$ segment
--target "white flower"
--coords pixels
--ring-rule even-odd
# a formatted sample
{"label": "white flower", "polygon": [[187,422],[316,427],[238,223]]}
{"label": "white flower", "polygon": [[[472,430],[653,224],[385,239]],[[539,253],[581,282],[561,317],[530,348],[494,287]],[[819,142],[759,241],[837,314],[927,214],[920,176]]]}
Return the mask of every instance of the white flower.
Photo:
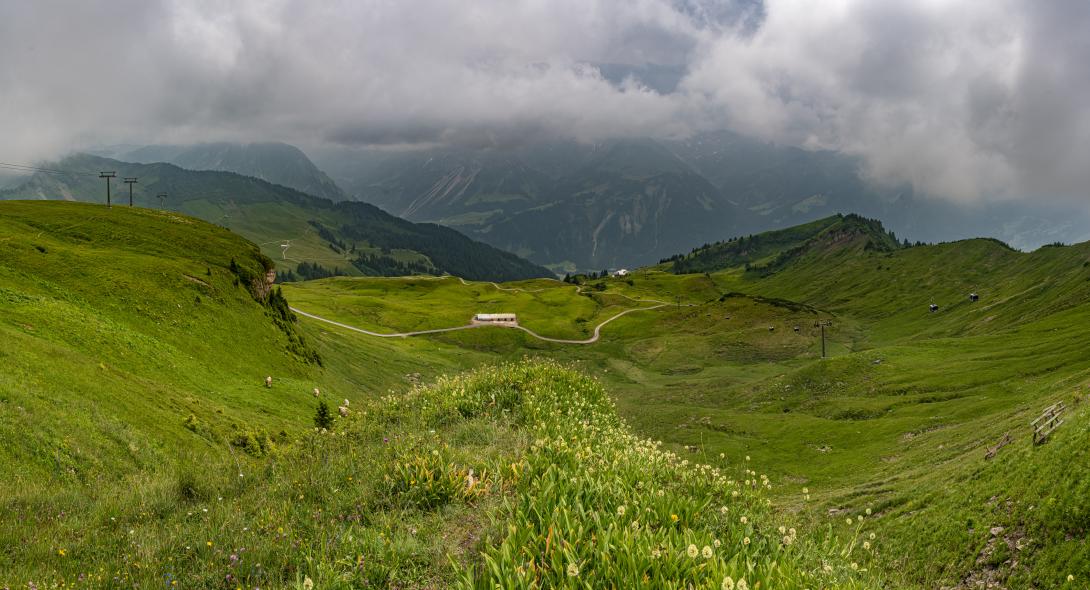
{"label": "white flower", "polygon": [[713,555],[713,551],[711,547],[709,546],[704,546],[702,550],[702,554],[705,559],[710,559]]}
{"label": "white flower", "polygon": [[786,534],[786,527],[782,526],[781,525],[778,529],[779,533],[782,535]]}
{"label": "white flower", "polygon": [[849,518],[846,518],[846,522],[848,525],[852,525],[853,524],[853,520],[851,517],[847,517]]}
{"label": "white flower", "polygon": [[748,536],[743,538],[743,545],[744,545],[748,546],[751,542],[750,538]]}
{"label": "white flower", "polygon": [[580,571],[578,566],[574,563],[570,563],[567,567],[567,575],[571,577],[575,577],[579,575]]}
{"label": "white flower", "polygon": [[688,546],[687,553],[690,558],[695,558],[699,555],[699,550],[695,544],[691,544]]}
{"label": "white flower", "polygon": [[739,579],[736,586],[736,590],[748,590],[748,586],[747,582],[743,579]]}
{"label": "white flower", "polygon": [[626,509],[627,508],[623,505],[619,505],[617,509],[617,515],[620,516],[624,516]]}
{"label": "white flower", "polygon": [[869,541],[864,541],[862,545],[865,550],[869,550],[871,546]]}
{"label": "white flower", "polygon": [[721,545],[721,543],[719,539],[714,539],[713,544],[715,548],[719,548]]}
{"label": "white flower", "polygon": [[308,576],[304,576],[303,586],[304,590],[312,590],[314,585],[313,580]]}
{"label": "white flower", "polygon": [[869,508],[868,507],[865,511],[865,514],[869,516],[872,514],[872,510]]}
{"label": "white flower", "polygon": [[735,590],[735,585],[734,581],[730,576],[726,576],[723,580],[721,586],[721,590]]}
{"label": "white flower", "polygon": [[748,518],[745,516],[741,516],[739,520],[741,524],[745,525],[746,524],[748,523]]}

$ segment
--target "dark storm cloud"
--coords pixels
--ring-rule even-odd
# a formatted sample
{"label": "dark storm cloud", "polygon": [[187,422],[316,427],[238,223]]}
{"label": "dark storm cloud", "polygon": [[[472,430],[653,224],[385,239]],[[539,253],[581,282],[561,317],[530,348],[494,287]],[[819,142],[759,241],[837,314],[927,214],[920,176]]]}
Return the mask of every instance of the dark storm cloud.
{"label": "dark storm cloud", "polygon": [[801,0],[554,0],[549,2],[496,0],[365,1],[243,0],[228,3],[178,0],[57,2],[0,2],[0,160],[30,161],[93,144],[275,139],[304,144],[507,146],[544,137],[591,141],[614,136],[676,137],[721,127],[792,145],[834,149],[863,157],[870,175],[885,182],[910,182],[925,192],[966,200],[1015,197],[1082,198],[1090,181],[1090,168],[1083,163],[1090,136],[1090,69],[1090,4],[997,0],[991,2],[830,0],[818,3]]}

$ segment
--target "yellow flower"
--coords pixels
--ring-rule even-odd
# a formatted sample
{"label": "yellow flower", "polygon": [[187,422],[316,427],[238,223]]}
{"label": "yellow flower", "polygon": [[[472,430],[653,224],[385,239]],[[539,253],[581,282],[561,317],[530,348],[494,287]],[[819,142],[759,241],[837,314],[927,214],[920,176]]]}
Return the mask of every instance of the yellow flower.
{"label": "yellow flower", "polygon": [[212,547],[213,546],[213,542],[211,541],[207,541],[206,544],[208,547]]}
{"label": "yellow flower", "polygon": [[1071,574],[1069,574],[1066,579],[1067,579],[1068,582],[1070,582],[1074,581],[1075,577]]}
{"label": "yellow flower", "polygon": [[62,557],[66,556],[66,550],[62,548],[58,550],[58,555]]}
{"label": "yellow flower", "polygon": [[690,544],[688,547],[687,552],[690,558],[696,558],[699,553],[698,547],[694,544]]}
{"label": "yellow flower", "polygon": [[672,522],[676,522],[679,520],[677,515],[672,513],[670,517]]}

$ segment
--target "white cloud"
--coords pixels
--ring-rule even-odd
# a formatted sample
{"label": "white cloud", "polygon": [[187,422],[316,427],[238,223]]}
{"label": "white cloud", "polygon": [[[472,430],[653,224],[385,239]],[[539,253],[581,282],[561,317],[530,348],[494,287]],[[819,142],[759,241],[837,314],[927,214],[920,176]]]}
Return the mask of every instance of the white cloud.
{"label": "white cloud", "polygon": [[[763,8],[753,0],[552,0],[310,1],[304,0],[69,2],[42,0],[0,6],[0,160],[29,161],[96,143],[275,139],[311,145],[325,141],[385,144],[453,142],[502,144],[532,137],[674,136],[723,127],[792,145],[836,149],[863,157],[872,176],[890,182],[908,181],[925,191],[962,200],[1023,197],[1083,198],[1090,174],[1083,161],[1090,135],[1090,75],[1085,65],[1090,58],[1090,5],[1081,2],[852,0],[767,0]],[[655,65],[685,72],[675,92],[657,92],[630,78],[620,82],[603,77],[593,64]]]}

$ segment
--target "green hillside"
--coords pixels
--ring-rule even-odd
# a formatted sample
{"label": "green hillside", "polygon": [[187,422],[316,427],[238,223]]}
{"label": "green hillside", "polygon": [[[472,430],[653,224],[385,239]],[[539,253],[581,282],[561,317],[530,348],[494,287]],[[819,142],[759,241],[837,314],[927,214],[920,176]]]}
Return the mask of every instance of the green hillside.
{"label": "green hillside", "polygon": [[433,274],[447,273],[483,280],[512,280],[552,275],[548,270],[488,245],[474,241],[453,230],[431,224],[415,224],[390,215],[373,206],[356,202],[332,202],[251,177],[224,172],[186,170],[170,164],[134,164],[86,155],[76,155],[51,166],[64,174],[39,173],[17,188],[0,191],[0,199],[58,199],[105,203],[105,183],[97,176],[100,170],[117,171],[113,192],[113,204],[128,204],[128,189],[118,181],[124,177],[138,177],[133,200],[138,207],[158,208],[162,205],[155,195],[166,193],[165,208],[197,217],[231,229],[259,244],[264,254],[281,262],[281,271],[295,271],[301,262],[319,266],[329,274],[336,272],[342,274],[384,276],[424,273]]}
{"label": "green hillside", "polygon": [[[0,508],[12,516],[0,530],[0,585],[153,586],[302,587],[307,576],[319,587],[630,587],[721,587],[726,576],[765,588],[936,587],[972,586],[1078,588],[1090,577],[1084,462],[1089,434],[1090,358],[1081,340],[1090,292],[1090,243],[1019,253],[992,239],[900,248],[877,222],[847,215],[753,241],[780,245],[713,271],[677,274],[662,266],[574,285],[548,279],[494,285],[448,277],[340,277],[290,284],[270,293],[263,278],[272,261],[232,232],[176,213],[62,202],[0,202],[0,337],[4,338],[0,384],[0,476],[17,484],[0,491]],[[385,334],[465,326],[479,312],[517,313],[523,330],[490,326],[409,337],[378,338],[343,326]],[[1045,445],[1033,445],[1029,424],[1046,406],[1064,401],[1066,419]],[[325,432],[314,431],[317,401],[326,401],[335,421]],[[288,312],[289,305],[326,321]]]}
{"label": "green hillside", "polygon": [[[708,274],[675,274],[660,267],[640,270],[626,277],[587,281],[578,289],[562,283],[496,287],[456,282],[384,284],[372,279],[343,279],[292,285],[287,294],[298,308],[350,325],[382,332],[464,325],[476,311],[517,312],[520,323],[545,336],[585,335],[617,309],[652,306],[632,299],[663,301],[671,305],[633,313],[607,325],[595,345],[566,345],[540,341],[518,331],[493,328],[421,336],[437,346],[516,359],[527,351],[576,362],[604,382],[634,430],[700,456],[753,457],[779,485],[771,493],[815,527],[845,528],[845,516],[871,510],[878,567],[898,587],[953,587],[965,580],[982,580],[1006,587],[1079,587],[1090,574],[1082,469],[1062,467],[1064,458],[1076,465],[1090,422],[1084,401],[1090,386],[1090,360],[1081,337],[1090,299],[1090,243],[1019,253],[994,240],[973,240],[930,246],[903,247],[875,221],[845,215],[782,234],[753,236],[754,243],[778,245]],[[1062,400],[1069,406],[1067,420],[1047,446],[1033,446],[1029,424],[1046,407]],[[990,461],[983,456],[1009,433],[1012,440]],[[827,360],[821,360],[821,322],[825,322]],[[807,487],[814,503],[800,502],[800,488]]]}
{"label": "green hillside", "polygon": [[[252,244],[225,229],[173,212],[61,202],[0,202],[0,337],[11,345],[0,348],[0,477],[10,484],[0,490],[0,587],[180,587],[343,588],[370,587],[596,587],[647,584],[658,587],[874,587],[871,553],[858,547],[868,528],[834,532],[801,527],[797,516],[777,509],[758,464],[739,457],[681,456],[637,435],[619,418],[603,384],[555,361],[529,360],[480,368],[457,378],[436,376],[496,359],[486,351],[417,339],[378,340],[298,321],[265,279],[272,263]],[[319,402],[331,408],[331,422],[317,429]]]}

